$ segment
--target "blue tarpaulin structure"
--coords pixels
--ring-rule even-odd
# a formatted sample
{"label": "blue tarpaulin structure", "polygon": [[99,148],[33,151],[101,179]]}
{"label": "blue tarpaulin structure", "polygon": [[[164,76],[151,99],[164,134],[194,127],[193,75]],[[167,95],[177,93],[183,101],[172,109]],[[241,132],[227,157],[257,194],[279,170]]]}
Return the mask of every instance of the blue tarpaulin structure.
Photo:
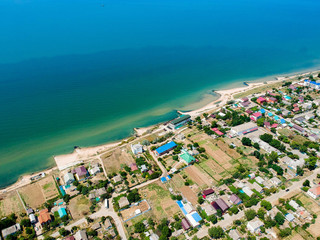
{"label": "blue tarpaulin structure", "polygon": [[160,179],[162,183],[168,182],[167,181],[166,177],[161,177]]}

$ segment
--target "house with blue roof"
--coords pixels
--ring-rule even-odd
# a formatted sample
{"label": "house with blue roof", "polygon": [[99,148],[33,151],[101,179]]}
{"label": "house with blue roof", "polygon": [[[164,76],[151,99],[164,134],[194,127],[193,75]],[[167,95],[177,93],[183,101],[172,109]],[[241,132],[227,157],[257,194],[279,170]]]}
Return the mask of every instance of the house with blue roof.
{"label": "house with blue roof", "polygon": [[264,114],[266,111],[266,110],[262,108],[263,109],[258,110],[262,113],[260,114]]}
{"label": "house with blue roof", "polygon": [[163,145],[155,150],[155,154],[158,156],[160,156],[171,151],[172,150],[176,147],[177,147],[177,144],[174,142],[172,141],[168,143],[164,145]]}
{"label": "house with blue roof", "polygon": [[58,209],[58,213],[60,218],[61,218],[68,215],[67,214],[67,213],[65,208],[62,207]]}
{"label": "house with blue roof", "polygon": [[280,119],[280,123],[283,124],[287,123],[286,122],[284,119]]}
{"label": "house with blue roof", "polygon": [[272,117],[273,115],[272,111],[271,113],[270,111],[268,114],[269,117]]}

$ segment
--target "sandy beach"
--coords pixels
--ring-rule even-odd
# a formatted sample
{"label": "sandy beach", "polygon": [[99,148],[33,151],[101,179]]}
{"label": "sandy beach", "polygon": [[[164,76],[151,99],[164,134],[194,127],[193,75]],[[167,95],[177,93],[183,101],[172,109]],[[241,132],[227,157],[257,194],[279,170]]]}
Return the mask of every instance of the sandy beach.
{"label": "sandy beach", "polygon": [[[30,178],[39,174],[39,173],[43,173],[47,174],[57,169],[62,170],[83,162],[91,160],[95,158],[99,158],[99,155],[120,146],[123,141],[127,141],[129,137],[116,142],[110,143],[92,147],[76,148],[73,153],[56,156],[53,157],[56,163],[56,166],[46,170],[36,173],[22,176],[16,183],[1,190],[0,189],[0,194],[15,190],[21,187],[31,183]],[[274,80],[265,82],[256,82],[248,83],[247,81],[247,86],[223,90],[215,91],[219,96],[219,98],[200,108],[189,112],[185,112],[177,111],[181,114],[190,114],[193,118],[204,113],[204,112],[216,110],[226,104],[228,101],[233,100],[236,94],[248,91],[258,87],[265,86],[279,82],[290,80],[299,77],[303,77],[320,72],[318,71],[309,72],[296,74],[286,77],[278,77]],[[136,133],[139,137],[147,133],[151,132],[156,125],[146,127],[134,129]]]}

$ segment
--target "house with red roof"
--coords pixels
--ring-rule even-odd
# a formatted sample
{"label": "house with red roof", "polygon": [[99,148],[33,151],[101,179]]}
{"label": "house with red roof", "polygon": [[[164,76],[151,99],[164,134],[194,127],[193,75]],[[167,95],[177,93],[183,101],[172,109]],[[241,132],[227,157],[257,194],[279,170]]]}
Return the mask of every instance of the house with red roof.
{"label": "house with red roof", "polygon": [[222,199],[220,198],[210,204],[217,210],[219,209],[223,212],[225,212],[228,208],[229,210],[229,207],[226,202]]}
{"label": "house with red roof", "polygon": [[301,111],[300,110],[300,108],[298,107],[294,107],[292,111],[295,112]]}
{"label": "house with red roof", "polygon": [[266,98],[260,97],[256,100],[258,104],[262,104],[268,100],[264,99]]}
{"label": "house with red roof", "polygon": [[214,193],[215,191],[212,189],[206,189],[208,190],[204,190],[203,193],[203,197],[205,198],[210,195]]}
{"label": "house with red roof", "polygon": [[217,128],[212,128],[212,132],[213,130],[217,135],[222,136],[225,134],[223,133]]}
{"label": "house with red roof", "polygon": [[135,164],[137,163],[133,163],[130,165],[131,171],[137,171],[138,169],[137,165]]}
{"label": "house with red roof", "polygon": [[50,223],[52,219],[51,218],[50,213],[49,215],[48,209],[44,209],[40,211],[39,214],[38,219],[40,224],[42,225]]}
{"label": "house with red roof", "polygon": [[312,188],[310,188],[307,192],[307,194],[313,198],[315,199],[319,197],[320,197],[320,185],[317,186]]}
{"label": "house with red roof", "polygon": [[251,120],[256,121],[262,117],[262,116],[261,112],[257,112],[253,113],[250,117]]}
{"label": "house with red roof", "polygon": [[267,100],[268,103],[273,103],[273,104],[277,102],[277,99],[274,97],[268,97]]}

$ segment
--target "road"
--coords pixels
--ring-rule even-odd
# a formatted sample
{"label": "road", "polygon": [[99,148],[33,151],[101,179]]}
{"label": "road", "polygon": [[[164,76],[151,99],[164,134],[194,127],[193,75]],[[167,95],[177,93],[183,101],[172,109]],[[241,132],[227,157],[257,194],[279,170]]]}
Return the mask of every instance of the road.
{"label": "road", "polygon": [[[279,198],[284,198],[295,191],[299,190],[303,186],[303,182],[307,180],[312,181],[320,172],[320,168],[314,170],[312,174],[309,176],[304,178],[299,181],[295,182],[289,187],[288,186],[289,191],[287,193],[285,190],[281,190],[277,193],[265,198],[264,200],[266,200],[272,203],[273,205],[278,202]],[[231,215],[224,215],[224,219],[220,221],[216,224],[213,226],[219,226],[225,229],[231,225],[232,225],[235,220],[243,219],[241,218],[245,217],[244,212],[244,211],[240,211],[238,214],[230,216]],[[203,226],[197,233],[196,235],[198,238],[202,238],[204,236],[208,235],[208,231],[209,227],[207,227]],[[257,205],[252,207],[251,209],[253,209],[257,211],[260,207],[260,203]]]}

